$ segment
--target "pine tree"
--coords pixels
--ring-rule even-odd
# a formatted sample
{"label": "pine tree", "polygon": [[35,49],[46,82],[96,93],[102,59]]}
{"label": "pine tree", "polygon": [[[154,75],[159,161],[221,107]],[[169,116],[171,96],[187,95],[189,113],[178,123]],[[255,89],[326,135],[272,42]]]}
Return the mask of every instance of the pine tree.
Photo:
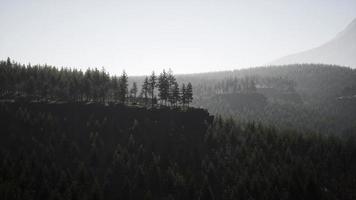
{"label": "pine tree", "polygon": [[111,96],[112,100],[117,101],[118,101],[119,97],[119,91],[118,80],[117,76],[113,76],[111,80]]}
{"label": "pine tree", "polygon": [[165,71],[164,69],[163,71],[160,75],[158,79],[158,88],[159,92],[158,95],[162,103],[164,101],[166,105],[166,103],[168,99],[169,91],[169,84],[167,74]]}
{"label": "pine tree", "polygon": [[186,88],[186,102],[188,105],[189,108],[189,104],[192,102],[193,98],[193,93],[192,84],[189,82]]}
{"label": "pine tree", "polygon": [[176,81],[176,79],[174,75],[172,70],[170,69],[169,68],[167,78],[170,86],[173,86]]}
{"label": "pine tree", "polygon": [[175,106],[177,106],[177,104],[180,100],[180,95],[179,86],[177,82],[175,82],[171,89],[171,94],[173,95],[170,95],[170,99],[169,99],[171,104]]}
{"label": "pine tree", "polygon": [[125,103],[126,102],[126,98],[128,93],[128,77],[125,71],[124,70],[120,78],[119,83],[119,99],[121,103]]}
{"label": "pine tree", "polygon": [[149,84],[149,78],[146,76],[143,84],[141,90],[141,92],[140,96],[144,98],[144,102],[146,106],[148,102]]}
{"label": "pine tree", "polygon": [[132,100],[135,104],[136,100],[137,90],[137,86],[136,82],[133,82],[133,83],[132,87],[130,91],[130,95],[132,99]]}
{"label": "pine tree", "polygon": [[12,63],[10,58],[8,56],[6,63],[6,65],[10,67]]}
{"label": "pine tree", "polygon": [[151,99],[152,106],[155,104],[154,99],[155,101],[155,96],[154,94],[155,88],[157,84],[157,78],[154,72],[155,71],[153,71],[150,77],[148,82],[149,84],[149,88]]}
{"label": "pine tree", "polygon": [[182,84],[181,93],[181,98],[180,98],[182,106],[184,107],[187,102],[186,97],[186,87],[184,83]]}
{"label": "pine tree", "polygon": [[173,74],[173,71],[170,69],[169,69],[167,77],[168,85],[168,92],[169,90],[168,97],[169,99],[173,99],[174,98],[173,95],[173,91],[172,89],[176,83],[176,79]]}

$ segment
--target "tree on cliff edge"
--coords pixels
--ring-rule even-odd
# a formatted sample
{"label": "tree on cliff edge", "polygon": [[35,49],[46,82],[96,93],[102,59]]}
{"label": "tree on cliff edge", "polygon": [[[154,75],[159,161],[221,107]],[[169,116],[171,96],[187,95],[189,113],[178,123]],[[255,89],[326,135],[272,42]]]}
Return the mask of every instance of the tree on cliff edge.
{"label": "tree on cliff edge", "polygon": [[149,89],[151,98],[151,102],[152,106],[155,104],[154,99],[155,101],[155,96],[154,94],[155,88],[157,84],[157,78],[154,72],[155,71],[153,71],[149,79]]}

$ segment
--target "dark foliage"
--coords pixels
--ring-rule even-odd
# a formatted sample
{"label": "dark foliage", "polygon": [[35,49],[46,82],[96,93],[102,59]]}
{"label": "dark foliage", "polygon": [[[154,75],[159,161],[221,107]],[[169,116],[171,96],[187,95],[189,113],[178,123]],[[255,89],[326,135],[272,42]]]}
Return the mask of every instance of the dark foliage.
{"label": "dark foliage", "polygon": [[0,103],[0,120],[2,124],[0,139],[0,199],[156,199],[356,199],[356,148],[355,139],[351,138],[345,139],[292,132],[281,132],[271,127],[265,127],[255,123],[237,124],[231,120],[213,119],[205,110],[191,108],[184,111],[178,109],[152,109],[114,105],[74,103],[20,103]]}
{"label": "dark foliage", "polygon": [[171,107],[177,107],[180,105],[183,107],[189,106],[193,99],[193,91],[192,84],[188,83],[188,89],[186,93],[180,93],[178,85],[171,69],[168,74],[163,71],[158,81],[154,71],[150,77],[145,77],[141,91],[141,95],[137,96],[138,90],[136,81],[132,83],[132,87],[129,91],[129,78],[124,71],[120,77],[114,76],[110,76],[105,70],[89,69],[84,72],[74,69],[63,68],[59,69],[46,65],[39,65],[31,66],[30,64],[26,66],[12,61],[8,57],[7,61],[0,61],[0,99],[7,100],[41,101],[44,102],[52,101],[73,102],[95,102],[106,103],[111,102],[127,104],[131,104],[155,107],[159,99],[162,105],[167,106],[168,99]]}
{"label": "dark foliage", "polygon": [[[130,80],[124,71],[120,77],[111,76],[103,70],[88,70],[84,72],[72,69],[58,69],[48,66],[24,66],[9,60],[0,62],[0,120],[2,125],[0,135],[0,199],[143,199],[351,199],[356,199],[356,146],[355,131],[356,107],[354,95],[356,82],[354,70],[332,66],[304,65],[264,68],[200,75],[174,76],[171,70],[156,76],[154,71],[150,77]],[[203,109],[189,108],[190,104],[207,107],[210,111],[224,115],[225,120],[219,117],[215,118]],[[141,92],[137,91],[137,83],[142,83]],[[344,134],[340,138],[326,133]],[[180,87],[177,80],[188,83]],[[225,116],[233,116],[230,121]]]}

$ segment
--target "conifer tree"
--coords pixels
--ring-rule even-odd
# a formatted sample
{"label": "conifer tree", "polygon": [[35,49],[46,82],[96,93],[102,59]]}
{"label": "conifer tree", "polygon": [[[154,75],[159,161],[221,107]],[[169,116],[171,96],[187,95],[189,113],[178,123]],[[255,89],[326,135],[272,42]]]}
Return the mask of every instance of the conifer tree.
{"label": "conifer tree", "polygon": [[170,68],[167,75],[168,87],[168,92],[169,90],[168,98],[171,99],[173,98],[172,88],[173,88],[176,82],[176,78],[174,77],[173,72]]}
{"label": "conifer tree", "polygon": [[119,98],[120,102],[124,103],[126,102],[126,98],[128,93],[128,77],[125,71],[124,70],[120,78],[119,83]]}
{"label": "conifer tree", "polygon": [[182,84],[181,93],[181,98],[180,98],[182,106],[184,107],[187,102],[187,101],[186,97],[187,99],[186,92],[186,87],[184,83]]}
{"label": "conifer tree", "polygon": [[190,82],[187,84],[186,91],[186,102],[188,105],[189,108],[189,104],[192,102],[193,98],[193,93],[192,84]]}
{"label": "conifer tree", "polygon": [[175,82],[171,89],[171,93],[169,94],[171,94],[169,100],[170,102],[173,106],[177,106],[177,104],[180,100],[180,95],[179,86],[177,82]]}
{"label": "conifer tree", "polygon": [[136,101],[137,90],[137,86],[136,82],[133,82],[133,83],[132,87],[130,91],[130,95],[132,99],[132,101],[136,102],[134,101]]}
{"label": "conifer tree", "polygon": [[146,76],[143,84],[141,90],[141,92],[140,96],[143,97],[144,101],[144,102],[147,106],[148,101],[149,89],[149,78]]}
{"label": "conifer tree", "polygon": [[112,90],[111,94],[112,98],[114,101],[118,101],[119,97],[119,91],[118,80],[117,76],[113,76],[111,80],[111,84]]}
{"label": "conifer tree", "polygon": [[170,70],[169,68],[168,72],[167,77],[170,87],[173,86],[176,81],[176,79],[171,68]]}
{"label": "conifer tree", "polygon": [[169,91],[169,84],[167,74],[164,69],[163,72],[159,75],[158,82],[158,91],[159,91],[158,95],[161,101],[166,103],[168,99]]}
{"label": "conifer tree", "polygon": [[154,104],[155,96],[154,94],[155,88],[157,84],[157,78],[154,72],[155,71],[153,71],[149,79],[149,88],[151,99],[151,103],[153,107]]}
{"label": "conifer tree", "polygon": [[12,63],[10,58],[8,56],[6,63],[6,65],[10,67]]}

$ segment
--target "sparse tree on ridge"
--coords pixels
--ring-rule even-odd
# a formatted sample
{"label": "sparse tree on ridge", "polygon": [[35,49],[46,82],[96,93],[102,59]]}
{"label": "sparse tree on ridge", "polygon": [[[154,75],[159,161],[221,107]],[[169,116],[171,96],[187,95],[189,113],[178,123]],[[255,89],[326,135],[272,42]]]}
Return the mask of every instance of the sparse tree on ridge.
{"label": "sparse tree on ridge", "polygon": [[169,69],[167,77],[168,85],[168,92],[169,90],[168,97],[170,99],[174,98],[173,97],[172,89],[176,82],[176,78],[174,77],[173,72],[171,69]]}
{"label": "sparse tree on ridge", "polygon": [[117,101],[118,101],[119,97],[119,85],[117,76],[113,76],[111,80],[111,90],[110,94],[112,95],[110,95],[112,100]]}
{"label": "sparse tree on ridge", "polygon": [[173,86],[176,81],[176,78],[174,77],[172,69],[169,69],[167,74],[167,78],[169,83],[169,86]]}
{"label": "sparse tree on ridge", "polygon": [[140,95],[144,100],[145,105],[147,105],[148,101],[149,91],[149,78],[146,76],[141,89],[141,93]]}
{"label": "sparse tree on ridge", "polygon": [[159,91],[158,95],[162,104],[164,101],[165,105],[167,101],[168,100],[169,90],[169,84],[167,74],[164,69],[163,72],[159,75],[158,80],[158,91]]}
{"label": "sparse tree on ridge", "polygon": [[171,89],[170,97],[169,101],[170,100],[171,105],[176,106],[177,106],[177,105],[180,101],[180,93],[179,86],[177,82],[175,82]]}
{"label": "sparse tree on ridge", "polygon": [[154,72],[155,71],[153,71],[148,81],[150,82],[148,82],[149,84],[149,88],[151,99],[151,101],[152,107],[155,103],[155,95],[154,95],[156,84],[157,86],[157,78]]}
{"label": "sparse tree on ridge", "polygon": [[186,102],[188,105],[189,108],[189,104],[192,102],[193,98],[193,93],[192,84],[190,82],[187,84],[186,91]]}
{"label": "sparse tree on ridge", "polygon": [[128,77],[125,71],[124,70],[119,80],[119,93],[120,97],[119,99],[121,103],[125,103],[126,102],[126,98],[128,93]]}
{"label": "sparse tree on ridge", "polygon": [[183,82],[181,89],[181,98],[180,98],[182,106],[184,107],[186,105],[187,101],[186,91],[186,87],[184,83]]}
{"label": "sparse tree on ridge", "polygon": [[12,64],[11,60],[8,56],[6,63],[6,64],[9,68]]}
{"label": "sparse tree on ridge", "polygon": [[137,90],[137,86],[136,82],[133,82],[132,89],[131,87],[130,93],[131,101],[134,101],[135,104],[136,101],[137,92],[138,88]]}

